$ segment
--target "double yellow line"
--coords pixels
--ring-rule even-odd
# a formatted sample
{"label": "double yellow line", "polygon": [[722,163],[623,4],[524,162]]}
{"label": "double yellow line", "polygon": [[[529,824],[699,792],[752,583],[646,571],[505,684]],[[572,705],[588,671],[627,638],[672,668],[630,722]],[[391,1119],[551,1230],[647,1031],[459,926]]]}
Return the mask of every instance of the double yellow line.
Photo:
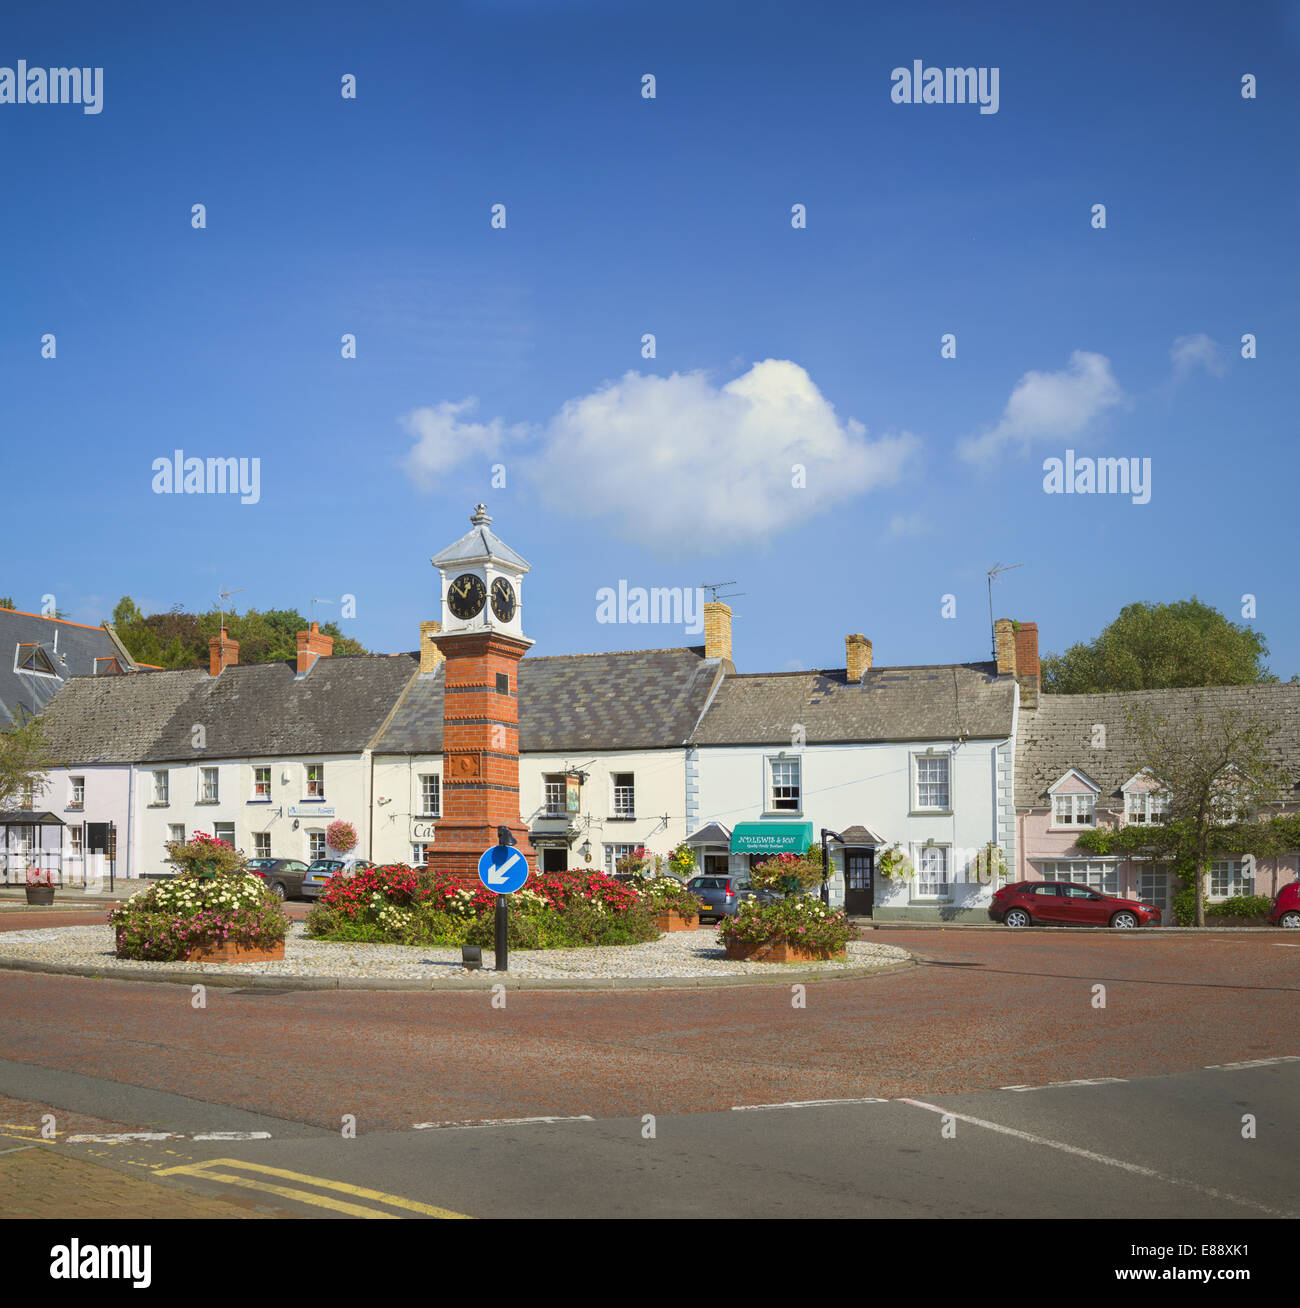
{"label": "double yellow line", "polygon": [[[262,1192],[355,1217],[370,1219],[396,1219],[400,1214],[340,1198],[272,1182],[268,1177],[297,1182],[324,1190],[412,1212],[422,1216],[444,1219],[464,1219],[467,1215],[373,1189],[236,1159],[225,1158],[155,1170],[155,1176],[185,1175]],[[252,1177],[220,1169],[238,1169],[259,1174]]]}

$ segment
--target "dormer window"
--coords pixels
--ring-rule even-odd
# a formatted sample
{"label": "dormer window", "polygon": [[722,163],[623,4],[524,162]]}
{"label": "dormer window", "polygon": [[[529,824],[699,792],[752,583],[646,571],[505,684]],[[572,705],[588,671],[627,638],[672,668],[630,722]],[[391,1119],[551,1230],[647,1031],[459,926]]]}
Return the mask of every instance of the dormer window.
{"label": "dormer window", "polygon": [[1090,793],[1083,793],[1053,795],[1052,800],[1053,826],[1095,826],[1096,796]]}
{"label": "dormer window", "polygon": [[49,676],[59,675],[48,653],[38,643],[21,643],[17,646],[15,660],[15,670]]}
{"label": "dormer window", "polygon": [[1125,824],[1146,825],[1162,824],[1169,820],[1169,795],[1158,784],[1149,769],[1144,769],[1128,780],[1121,789],[1124,797]]}
{"label": "dormer window", "polygon": [[1057,828],[1093,828],[1096,824],[1096,811],[1099,788],[1090,779],[1076,769],[1072,769],[1048,790],[1052,813],[1052,827]]}
{"label": "dormer window", "polygon": [[98,676],[113,675],[122,675],[122,669],[116,657],[111,656],[95,657],[94,666],[94,675]]}

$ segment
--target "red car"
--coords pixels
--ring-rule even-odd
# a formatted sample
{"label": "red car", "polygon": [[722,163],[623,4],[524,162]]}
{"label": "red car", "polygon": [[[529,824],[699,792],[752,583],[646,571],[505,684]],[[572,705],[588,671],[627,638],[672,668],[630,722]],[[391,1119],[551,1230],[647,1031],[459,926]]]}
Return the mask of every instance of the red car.
{"label": "red car", "polygon": [[1149,903],[1106,895],[1079,883],[1027,881],[1010,884],[995,892],[989,913],[993,920],[1014,927],[1037,925],[1089,925],[1131,929],[1146,925],[1160,926],[1162,917],[1161,909]]}
{"label": "red car", "polygon": [[1300,928],[1300,881],[1296,881],[1283,886],[1274,900],[1267,919],[1271,924],[1291,929]]}

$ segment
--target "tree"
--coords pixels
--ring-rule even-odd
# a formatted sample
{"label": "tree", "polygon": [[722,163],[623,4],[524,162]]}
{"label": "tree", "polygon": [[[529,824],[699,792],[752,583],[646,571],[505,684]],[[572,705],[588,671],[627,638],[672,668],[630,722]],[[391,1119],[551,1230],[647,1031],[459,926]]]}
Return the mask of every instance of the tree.
{"label": "tree", "polygon": [[1276,681],[1263,662],[1269,652],[1264,637],[1252,628],[1231,623],[1221,612],[1193,598],[1168,604],[1133,603],[1123,608],[1117,618],[1092,642],[1072,645],[1062,655],[1048,654],[1042,661],[1043,688],[1049,693],[1076,694],[1219,685],[1236,685]]}
{"label": "tree", "polygon": [[54,764],[40,722],[33,717],[19,718],[0,734],[0,811],[13,810],[25,807],[24,801],[27,794],[44,787],[47,769]]}
{"label": "tree", "polygon": [[0,608],[13,610],[17,607],[15,602],[12,597],[6,596],[0,598]]}
{"label": "tree", "polygon": [[1278,729],[1240,709],[1208,705],[1197,695],[1190,713],[1172,720],[1145,706],[1125,711],[1132,754],[1124,769],[1148,770],[1154,784],[1168,799],[1167,822],[1080,833],[1077,844],[1093,853],[1139,855],[1168,859],[1180,874],[1191,880],[1195,894],[1195,925],[1205,926],[1205,874],[1212,857],[1225,854],[1270,855],[1280,852],[1294,836],[1293,826],[1266,811],[1281,801],[1289,778],[1272,761],[1269,742]]}
{"label": "tree", "polygon": [[131,597],[123,596],[113,611],[113,622],[116,628],[124,628],[138,623],[142,623],[144,619],[143,615]]}

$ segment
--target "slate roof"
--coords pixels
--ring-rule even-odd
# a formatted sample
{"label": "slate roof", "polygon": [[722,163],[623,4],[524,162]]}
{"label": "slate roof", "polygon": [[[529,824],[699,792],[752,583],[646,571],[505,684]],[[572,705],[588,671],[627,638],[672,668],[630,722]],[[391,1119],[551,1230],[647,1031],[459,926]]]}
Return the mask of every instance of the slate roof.
{"label": "slate roof", "polygon": [[[1293,785],[1300,781],[1300,684],[1259,685],[1193,688],[1089,695],[1040,695],[1038,708],[1020,714],[1017,736],[1015,803],[1021,809],[1047,806],[1046,790],[1071,768],[1078,769],[1099,785],[1102,796],[1113,798],[1138,769],[1126,721],[1126,708],[1143,706],[1172,721],[1195,715],[1197,699],[1201,698],[1204,712],[1226,707],[1251,713],[1279,728],[1269,747],[1276,763],[1290,774]],[[1092,748],[1094,723],[1104,725],[1106,748]]]}
{"label": "slate roof", "polygon": [[[94,675],[96,658],[115,657],[124,671],[133,671],[135,666],[123,648],[104,627],[94,627],[7,609],[0,609],[0,726],[8,725],[20,708],[26,715],[40,712],[68,677]],[[16,652],[19,644],[40,644],[51,660],[57,677],[16,670]]]}
{"label": "slate roof", "polygon": [[[520,751],[526,753],[682,747],[695,725],[723,666],[718,659],[705,659],[703,646],[590,654],[524,657],[519,664]],[[441,666],[435,674],[416,678],[376,747],[377,754],[438,753],[442,748],[443,674]]]}
{"label": "slate roof", "polygon": [[795,724],[802,724],[809,744],[958,739],[963,732],[971,738],[1003,739],[1012,733],[1015,678],[997,676],[995,663],[872,668],[860,683],[848,681],[846,669],[728,676],[689,741],[693,745],[790,745]]}
{"label": "slate roof", "polygon": [[82,676],[69,678],[50,703],[41,721],[54,758],[62,764],[78,765],[138,762],[152,757],[163,729],[187,700],[200,680],[208,679],[206,670],[184,669],[125,676]]}
{"label": "slate roof", "polygon": [[[318,659],[305,677],[296,678],[296,662],[284,661],[228,667],[216,678],[201,673],[200,681],[161,732],[148,758],[159,761],[193,760],[192,727],[201,723],[206,729],[206,753],[213,758],[360,753],[370,745],[418,669],[418,655],[395,656],[343,656]],[[147,681],[161,674],[148,674]]]}
{"label": "slate roof", "polygon": [[199,754],[193,747],[193,727],[202,724],[206,734],[204,754],[213,759],[307,754],[358,753],[369,746],[419,667],[416,655],[333,657],[319,660],[305,677],[298,680],[294,661],[230,666],[214,679],[203,669],[152,672],[133,677],[71,678],[52,703],[44,721],[56,757],[69,763],[193,761]]}

